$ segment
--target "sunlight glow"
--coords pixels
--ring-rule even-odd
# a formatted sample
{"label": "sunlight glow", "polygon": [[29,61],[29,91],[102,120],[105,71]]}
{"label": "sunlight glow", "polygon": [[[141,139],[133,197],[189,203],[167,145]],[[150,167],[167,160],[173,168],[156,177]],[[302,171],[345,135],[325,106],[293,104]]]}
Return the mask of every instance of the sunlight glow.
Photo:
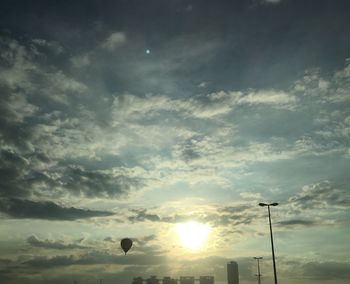
{"label": "sunlight glow", "polygon": [[210,229],[209,225],[190,221],[190,222],[178,224],[176,226],[176,230],[179,236],[182,246],[186,248],[193,249],[198,249],[202,247],[210,231]]}

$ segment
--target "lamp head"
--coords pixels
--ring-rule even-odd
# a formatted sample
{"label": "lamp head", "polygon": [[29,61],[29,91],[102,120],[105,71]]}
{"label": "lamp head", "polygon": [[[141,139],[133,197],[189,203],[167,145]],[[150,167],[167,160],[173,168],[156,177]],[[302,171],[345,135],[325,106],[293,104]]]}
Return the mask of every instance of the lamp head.
{"label": "lamp head", "polygon": [[264,203],[259,203],[259,206],[263,207],[268,205]]}
{"label": "lamp head", "polygon": [[280,204],[278,203],[273,203],[268,205],[272,206],[276,206]]}

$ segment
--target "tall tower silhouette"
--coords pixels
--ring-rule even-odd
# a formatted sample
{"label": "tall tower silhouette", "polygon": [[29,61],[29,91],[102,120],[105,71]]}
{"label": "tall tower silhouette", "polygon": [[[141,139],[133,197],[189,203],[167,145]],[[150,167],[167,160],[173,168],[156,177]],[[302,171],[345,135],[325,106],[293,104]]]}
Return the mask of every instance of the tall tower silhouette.
{"label": "tall tower silhouette", "polygon": [[237,262],[233,261],[232,261],[227,264],[227,278],[228,284],[239,284],[239,279],[238,266]]}

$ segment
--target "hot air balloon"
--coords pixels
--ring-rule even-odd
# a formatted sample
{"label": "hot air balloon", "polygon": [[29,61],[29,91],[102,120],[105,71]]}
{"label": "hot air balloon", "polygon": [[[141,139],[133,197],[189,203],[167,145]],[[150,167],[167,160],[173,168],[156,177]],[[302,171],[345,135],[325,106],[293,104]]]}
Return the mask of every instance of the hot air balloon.
{"label": "hot air balloon", "polygon": [[120,244],[125,254],[126,256],[126,254],[130,249],[132,246],[132,240],[128,238],[123,238],[125,239],[122,239]]}

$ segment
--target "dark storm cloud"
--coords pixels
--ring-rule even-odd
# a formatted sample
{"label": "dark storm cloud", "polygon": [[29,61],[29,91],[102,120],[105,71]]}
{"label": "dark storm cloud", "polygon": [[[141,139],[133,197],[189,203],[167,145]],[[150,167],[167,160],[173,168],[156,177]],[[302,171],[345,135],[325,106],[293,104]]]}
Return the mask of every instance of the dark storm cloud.
{"label": "dark storm cloud", "polygon": [[14,198],[9,199],[4,199],[0,200],[0,212],[2,212],[13,218],[24,219],[22,218],[33,219],[56,220],[65,220],[69,221],[86,218],[110,216],[115,213],[104,211],[99,211],[91,210],[79,209],[72,207],[62,207],[52,202],[43,202],[27,200],[20,199]]}
{"label": "dark storm cloud", "polygon": [[311,262],[304,265],[304,276],[316,279],[322,280],[327,279],[327,280],[336,279],[349,279],[350,277],[350,263],[342,262]]}
{"label": "dark storm cloud", "polygon": [[72,249],[84,249],[88,248],[88,247],[77,244],[72,243],[70,244],[65,244],[64,242],[60,241],[41,240],[36,237],[36,236],[33,235],[27,238],[28,245],[29,244],[34,247],[37,247],[49,249],[65,250]]}

